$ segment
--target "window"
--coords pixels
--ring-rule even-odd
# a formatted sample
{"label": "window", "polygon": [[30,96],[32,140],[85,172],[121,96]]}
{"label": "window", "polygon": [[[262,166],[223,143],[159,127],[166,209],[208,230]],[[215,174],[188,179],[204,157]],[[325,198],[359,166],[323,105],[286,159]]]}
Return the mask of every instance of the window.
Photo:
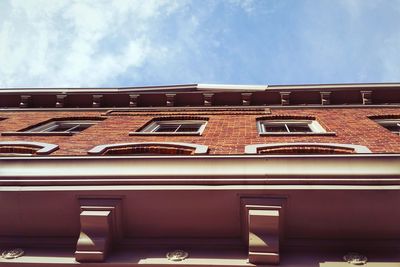
{"label": "window", "polygon": [[64,133],[75,134],[81,132],[89,127],[98,123],[98,121],[90,120],[60,120],[58,121],[52,121],[43,125],[26,130],[23,132],[34,133]]}
{"label": "window", "polygon": [[400,135],[400,119],[376,119],[375,122],[376,122],[383,127],[395,134]]}
{"label": "window", "polygon": [[207,121],[205,120],[155,120],[150,123],[138,132],[130,134],[162,134],[183,135],[187,134],[192,135],[200,135],[204,131]]}
{"label": "window", "polygon": [[257,125],[259,130],[259,134],[299,134],[320,133],[327,133],[318,122],[314,120],[259,120]]}

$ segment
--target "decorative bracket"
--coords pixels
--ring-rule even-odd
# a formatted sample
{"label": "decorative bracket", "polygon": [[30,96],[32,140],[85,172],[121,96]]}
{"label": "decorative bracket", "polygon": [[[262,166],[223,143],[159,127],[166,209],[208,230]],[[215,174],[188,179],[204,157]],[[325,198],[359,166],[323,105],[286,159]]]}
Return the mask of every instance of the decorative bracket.
{"label": "decorative bracket", "polygon": [[363,105],[367,105],[372,103],[372,91],[361,91],[362,98],[363,104]]}
{"label": "decorative bracket", "polygon": [[321,105],[329,105],[330,103],[330,98],[331,92],[320,92],[321,98]]}
{"label": "decorative bracket", "polygon": [[93,95],[92,98],[92,107],[95,108],[101,107],[101,103],[102,101],[103,95]]}
{"label": "decorative bracket", "polygon": [[19,107],[21,108],[25,108],[29,107],[30,102],[31,98],[31,95],[21,95],[20,98],[20,102]]}
{"label": "decorative bracket", "polygon": [[243,106],[248,106],[250,105],[252,93],[241,93],[242,103]]}
{"label": "decorative bracket", "polygon": [[62,94],[60,95],[56,95],[56,108],[62,108],[64,107],[64,103],[67,96],[66,94]]}
{"label": "decorative bracket", "polygon": [[101,262],[105,260],[108,253],[112,248],[113,243],[121,238],[122,233],[121,220],[121,203],[120,199],[94,199],[80,199],[81,209],[80,215],[81,229],[75,252],[75,259],[79,262]]}
{"label": "decorative bracket", "polygon": [[137,100],[139,96],[139,94],[130,94],[129,97],[129,107],[137,107]]}
{"label": "decorative bracket", "polygon": [[166,94],[167,103],[167,107],[173,107],[174,105],[174,99],[176,94]]}
{"label": "decorative bracket", "polygon": [[204,106],[212,106],[212,98],[214,94],[215,93],[203,93],[204,101]]}
{"label": "decorative bracket", "polygon": [[242,228],[244,241],[248,246],[248,258],[250,263],[255,264],[279,264],[280,258],[279,250],[280,242],[283,238],[283,229],[282,231],[284,212],[284,205],[285,199],[277,198],[242,198],[241,204],[242,216]]}
{"label": "decorative bracket", "polygon": [[281,100],[281,105],[285,106],[288,105],[289,105],[290,101],[289,103],[290,92],[280,92]]}

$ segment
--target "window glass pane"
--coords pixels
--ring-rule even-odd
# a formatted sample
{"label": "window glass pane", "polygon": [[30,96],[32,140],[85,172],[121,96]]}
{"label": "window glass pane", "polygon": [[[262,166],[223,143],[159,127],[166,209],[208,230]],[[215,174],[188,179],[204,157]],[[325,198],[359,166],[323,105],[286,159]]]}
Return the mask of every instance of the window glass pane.
{"label": "window glass pane", "polygon": [[397,125],[384,125],[382,126],[389,130],[393,132],[393,131],[396,132],[400,129],[399,128]]}
{"label": "window glass pane", "polygon": [[180,125],[178,124],[160,124],[159,127],[154,130],[154,132],[175,132]]}
{"label": "window glass pane", "polygon": [[288,124],[287,126],[288,126],[290,132],[312,132],[309,126],[307,125],[292,125]]}
{"label": "window glass pane", "polygon": [[92,125],[90,124],[79,124],[78,126],[71,129],[71,132],[80,132],[90,127]]}
{"label": "window glass pane", "polygon": [[68,124],[64,124],[60,123],[61,124],[57,124],[55,127],[48,130],[46,131],[51,132],[66,132],[70,130],[71,128],[75,126],[75,125]]}
{"label": "window glass pane", "polygon": [[287,132],[287,130],[284,124],[280,125],[270,125],[272,124],[268,125],[269,124],[265,125],[264,123],[265,132]]}
{"label": "window glass pane", "polygon": [[178,132],[195,132],[199,131],[199,129],[201,125],[197,124],[182,124],[177,131]]}

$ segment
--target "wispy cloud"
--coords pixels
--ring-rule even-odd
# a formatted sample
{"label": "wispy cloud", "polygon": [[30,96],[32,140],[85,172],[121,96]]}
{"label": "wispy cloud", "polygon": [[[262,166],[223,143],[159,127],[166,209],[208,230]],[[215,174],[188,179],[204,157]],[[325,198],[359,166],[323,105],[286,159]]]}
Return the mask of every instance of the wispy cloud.
{"label": "wispy cloud", "polygon": [[153,42],[153,35],[152,27],[159,25],[169,16],[185,7],[186,1],[111,1],[75,1],[27,1],[12,1],[5,4],[10,13],[3,18],[0,25],[0,82],[0,86],[18,85],[27,86],[32,85],[85,86],[103,84],[130,69],[141,67],[152,55],[157,54],[162,57],[162,53],[167,51],[161,46]]}

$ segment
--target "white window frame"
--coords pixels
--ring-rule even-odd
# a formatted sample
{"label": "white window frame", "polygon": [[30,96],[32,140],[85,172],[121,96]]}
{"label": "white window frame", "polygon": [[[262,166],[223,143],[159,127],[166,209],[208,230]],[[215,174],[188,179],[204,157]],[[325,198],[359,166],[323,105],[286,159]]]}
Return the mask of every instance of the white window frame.
{"label": "white window frame", "polygon": [[[375,119],[374,121],[387,130],[397,135],[400,135],[400,119]],[[399,131],[393,131],[386,128],[385,126],[389,126],[390,125],[395,125],[399,127]]]}
{"label": "white window frame", "polygon": [[[257,122],[257,126],[259,133],[259,134],[278,135],[283,135],[304,134],[310,134],[327,133],[325,129],[315,120],[293,120],[290,119],[286,120],[258,120]],[[286,128],[287,132],[269,132],[265,130],[265,125],[284,125]],[[288,129],[287,125],[295,125],[308,126],[311,131],[309,132],[292,132]]]}
{"label": "white window frame", "polygon": [[[73,131],[81,125],[89,125],[89,127],[98,123],[100,121],[94,120],[55,120],[57,121],[52,121],[43,125],[41,125],[25,131],[23,132],[34,133],[65,133],[76,134],[82,132],[80,131]],[[64,131],[51,131],[53,130],[60,126],[61,125],[70,125],[72,126],[68,129]]]}
{"label": "white window frame", "polygon": [[[207,120],[155,120],[148,125],[139,132],[136,133],[139,133],[159,135],[166,135],[164,134],[171,135],[201,135],[203,132],[207,124]],[[198,130],[197,131],[189,132],[177,132],[178,129],[183,125],[188,125],[190,124],[199,124],[200,126]],[[165,125],[178,125],[176,124],[181,125],[173,132],[157,132],[157,130],[160,126]]]}

